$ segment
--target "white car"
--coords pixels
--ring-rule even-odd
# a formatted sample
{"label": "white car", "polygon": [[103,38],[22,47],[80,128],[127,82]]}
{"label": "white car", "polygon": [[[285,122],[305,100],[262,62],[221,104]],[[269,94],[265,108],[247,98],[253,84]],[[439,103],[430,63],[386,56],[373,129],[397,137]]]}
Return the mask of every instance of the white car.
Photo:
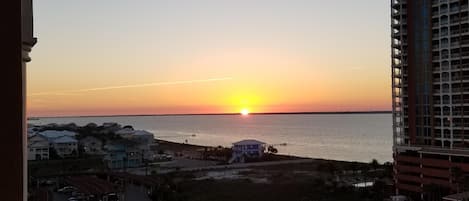
{"label": "white car", "polygon": [[59,188],[57,192],[62,193],[70,193],[77,190],[75,187],[71,186],[66,186],[62,188],[60,190]]}

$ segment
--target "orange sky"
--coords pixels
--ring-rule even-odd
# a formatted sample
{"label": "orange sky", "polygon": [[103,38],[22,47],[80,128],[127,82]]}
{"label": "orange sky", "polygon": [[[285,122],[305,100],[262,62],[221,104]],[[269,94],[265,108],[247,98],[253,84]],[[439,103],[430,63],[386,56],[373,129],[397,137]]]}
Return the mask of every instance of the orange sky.
{"label": "orange sky", "polygon": [[[28,64],[28,115],[33,116],[107,115],[128,114],[222,113],[239,112],[243,107],[253,112],[349,111],[376,110],[390,110],[390,70],[388,26],[388,2],[367,1],[362,3],[375,7],[375,18],[349,11],[351,6],[362,7],[356,3],[338,8],[336,3],[325,3],[321,9],[307,1],[296,0],[294,4],[284,5],[280,3],[263,4],[244,1],[226,3],[204,0],[197,4],[176,2],[150,1],[135,5],[119,1],[111,4],[97,3],[93,1],[71,2],[35,1],[35,31],[39,41],[31,53],[32,62]],[[330,9],[344,9],[339,15],[330,16]],[[97,4],[91,10],[87,4]]]}

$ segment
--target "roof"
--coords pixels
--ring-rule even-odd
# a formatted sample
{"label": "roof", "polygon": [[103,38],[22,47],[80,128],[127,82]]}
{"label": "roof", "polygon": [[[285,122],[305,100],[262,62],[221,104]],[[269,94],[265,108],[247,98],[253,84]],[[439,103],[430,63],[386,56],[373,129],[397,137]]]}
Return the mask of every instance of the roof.
{"label": "roof", "polygon": [[29,148],[35,147],[38,148],[38,147],[47,148],[49,147],[49,143],[47,141],[43,142],[45,141],[36,141],[38,142],[33,142],[28,145]]}
{"label": "roof", "polygon": [[153,133],[147,132],[149,131],[141,130],[136,130],[134,134],[135,135],[149,135],[153,136]]}
{"label": "roof", "polygon": [[69,136],[64,136],[57,138],[52,141],[55,143],[76,143],[77,141],[77,140]]}
{"label": "roof", "polygon": [[141,130],[134,130],[130,128],[125,128],[123,129],[122,129],[116,132],[116,134],[121,135],[128,135],[143,136],[148,135],[153,136],[153,133],[147,132],[149,131]]}
{"label": "roof", "polygon": [[125,129],[121,129],[117,131],[116,130],[116,134],[122,135],[120,134],[133,134],[135,131],[133,129],[129,128],[123,128]]}
{"label": "roof", "polygon": [[265,143],[257,140],[251,139],[248,139],[244,140],[233,143],[233,145],[246,145],[261,144],[267,144]]}
{"label": "roof", "polygon": [[42,135],[35,134],[31,136],[28,136],[28,142],[30,142],[34,140],[35,141],[39,138],[42,140],[47,142],[48,140],[48,138]]}
{"label": "roof", "polygon": [[28,127],[27,132],[30,133],[35,133],[37,128],[33,127]]}
{"label": "roof", "polygon": [[125,151],[126,148],[125,145],[119,144],[108,144],[104,146],[105,148],[106,149],[110,151]]}
{"label": "roof", "polygon": [[66,136],[73,137],[77,135],[75,132],[65,130],[63,131],[51,130],[48,130],[44,131],[39,133],[39,134],[46,137],[50,139],[52,138],[56,138]]}
{"label": "roof", "polygon": [[101,142],[103,141],[93,136],[87,136],[83,138],[78,141],[83,142],[96,141]]}

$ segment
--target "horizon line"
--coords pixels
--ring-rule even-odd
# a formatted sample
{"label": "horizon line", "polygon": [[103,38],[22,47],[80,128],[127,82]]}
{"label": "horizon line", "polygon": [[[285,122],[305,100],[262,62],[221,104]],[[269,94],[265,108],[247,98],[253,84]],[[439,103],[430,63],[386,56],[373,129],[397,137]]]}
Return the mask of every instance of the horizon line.
{"label": "horizon line", "polygon": [[[228,115],[240,115],[240,113],[236,113],[232,112],[233,113],[187,113],[165,114],[127,114],[105,115],[66,115],[60,116],[62,115],[54,116],[33,116],[26,118],[29,120],[32,118],[71,118],[82,118],[105,117],[119,117],[142,116],[205,116]],[[320,112],[264,112],[249,113],[249,115],[289,115],[312,114],[377,114],[392,113],[392,110],[372,110],[368,111],[332,111],[324,112],[326,111]]]}

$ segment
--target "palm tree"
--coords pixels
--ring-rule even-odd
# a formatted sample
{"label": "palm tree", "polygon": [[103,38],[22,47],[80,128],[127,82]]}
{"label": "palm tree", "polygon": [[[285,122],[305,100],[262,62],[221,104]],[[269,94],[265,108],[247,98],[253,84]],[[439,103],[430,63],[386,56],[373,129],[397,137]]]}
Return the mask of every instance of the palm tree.
{"label": "palm tree", "polygon": [[278,152],[277,148],[273,147],[275,146],[269,145],[268,148],[268,152],[274,154],[278,153]]}

